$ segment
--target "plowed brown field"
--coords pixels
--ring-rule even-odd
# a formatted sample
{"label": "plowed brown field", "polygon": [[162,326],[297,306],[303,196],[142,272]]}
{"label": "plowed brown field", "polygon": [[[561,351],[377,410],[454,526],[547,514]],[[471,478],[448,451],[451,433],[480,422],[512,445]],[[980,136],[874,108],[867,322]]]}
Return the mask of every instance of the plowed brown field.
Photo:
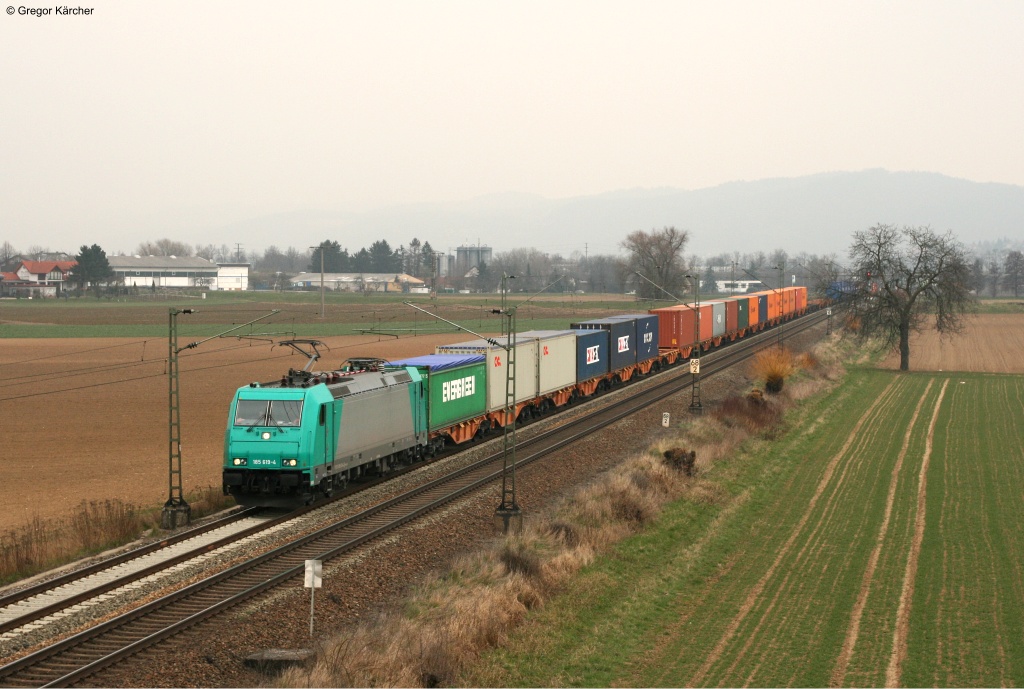
{"label": "plowed brown field", "polygon": [[[6,339],[0,347],[0,480],[3,498],[0,502],[0,524],[13,529],[36,517],[63,516],[85,500],[116,498],[139,506],[161,505],[168,496],[168,446],[169,396],[166,370],[167,340],[155,339]],[[179,358],[183,489],[220,485],[221,457],[228,406],[235,389],[250,382],[275,380],[290,367],[303,368],[307,361],[287,348],[229,340],[213,341],[198,349],[182,352]],[[322,338],[331,348],[322,361],[322,368],[335,367],[346,358],[356,356],[395,358],[432,352],[436,345],[470,339],[463,333],[392,339],[363,336]]]}
{"label": "plowed brown field", "polygon": [[[982,314],[967,318],[962,334],[949,338],[942,338],[933,330],[927,330],[919,334],[912,334],[910,345],[910,371],[957,371],[1005,373],[1024,373],[1024,316],[1016,314]],[[898,369],[900,360],[897,354],[891,354],[882,363],[883,368]]]}

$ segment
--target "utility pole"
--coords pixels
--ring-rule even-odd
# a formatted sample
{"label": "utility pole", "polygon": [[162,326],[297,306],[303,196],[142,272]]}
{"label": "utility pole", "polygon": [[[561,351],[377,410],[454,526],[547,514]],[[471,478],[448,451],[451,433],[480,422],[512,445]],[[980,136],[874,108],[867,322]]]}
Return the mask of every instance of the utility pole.
{"label": "utility pole", "polygon": [[515,462],[516,398],[515,358],[516,354],[516,307],[507,307],[507,280],[515,279],[515,275],[503,275],[501,284],[502,298],[500,313],[503,317],[503,334],[506,352],[506,399],[503,430],[503,457],[502,496],[501,501],[495,512],[495,521],[501,523],[503,533],[522,530],[522,513],[516,499]]}
{"label": "utility pole", "polygon": [[[182,309],[170,308],[169,314],[168,367],[169,397],[169,486],[168,499],[163,508],[161,519],[161,528],[170,529],[189,524],[191,509],[183,495],[181,472],[180,417],[178,354],[181,350],[177,346],[177,316],[182,313],[187,314],[195,313],[193,309]],[[197,345],[193,343],[184,348],[192,348]]]}
{"label": "utility pole", "polygon": [[270,313],[214,336],[178,348],[177,319],[178,314],[193,314],[197,310],[189,308],[183,309],[169,308],[168,366],[169,402],[169,484],[168,499],[163,508],[161,519],[161,528],[172,529],[189,524],[191,513],[191,509],[184,497],[182,484],[180,407],[178,354],[182,351],[195,348],[207,341],[223,336],[276,314],[280,310],[274,310]]}

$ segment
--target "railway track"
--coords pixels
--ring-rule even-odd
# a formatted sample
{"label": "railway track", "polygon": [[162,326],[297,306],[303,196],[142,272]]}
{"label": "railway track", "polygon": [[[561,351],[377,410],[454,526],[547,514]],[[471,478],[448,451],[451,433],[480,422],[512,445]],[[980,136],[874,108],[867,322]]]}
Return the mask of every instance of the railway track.
{"label": "railway track", "polygon": [[[504,459],[501,450],[454,472],[404,492],[394,498],[244,562],[40,650],[0,668],[0,686],[69,686],[86,679],[102,682],[102,670],[138,652],[283,583],[302,576],[305,559],[331,560],[501,478]],[[652,404],[689,388],[694,378],[680,366],[650,381],[650,385],[617,403],[546,430],[517,444],[517,466],[524,466]],[[757,336],[744,338],[702,358],[701,376],[712,375],[750,357],[756,350],[776,344],[776,331],[768,331]],[[820,323],[826,315],[819,312],[786,324],[786,333],[795,334]]]}

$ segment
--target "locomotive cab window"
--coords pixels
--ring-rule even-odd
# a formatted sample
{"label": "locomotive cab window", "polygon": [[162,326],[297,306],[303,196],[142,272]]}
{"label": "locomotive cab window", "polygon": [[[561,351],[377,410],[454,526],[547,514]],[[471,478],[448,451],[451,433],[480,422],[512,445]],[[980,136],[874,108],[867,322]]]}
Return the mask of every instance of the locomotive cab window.
{"label": "locomotive cab window", "polygon": [[239,400],[237,404],[234,425],[239,426],[260,426],[297,427],[301,425],[302,400]]}
{"label": "locomotive cab window", "polygon": [[270,403],[269,425],[280,426],[297,427],[301,425],[302,400],[275,400]]}
{"label": "locomotive cab window", "polygon": [[239,400],[237,404],[234,425],[239,426],[250,426],[264,424],[266,423],[267,413],[269,404],[267,400]]}

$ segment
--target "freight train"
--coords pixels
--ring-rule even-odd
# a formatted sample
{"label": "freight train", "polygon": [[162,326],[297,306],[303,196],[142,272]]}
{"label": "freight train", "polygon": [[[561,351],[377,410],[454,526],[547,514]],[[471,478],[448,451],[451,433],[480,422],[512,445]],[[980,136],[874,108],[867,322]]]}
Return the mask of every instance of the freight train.
{"label": "freight train", "polygon": [[[276,382],[251,384],[237,390],[231,405],[225,437],[223,490],[243,505],[286,506],[309,504],[321,496],[328,497],[362,475],[383,475],[399,466],[433,456],[447,445],[458,445],[487,435],[514,420],[538,415],[679,362],[725,343],[806,313],[808,306],[806,287],[792,287],[691,304],[685,304],[570,324],[569,330],[517,332],[512,348],[502,337],[439,346],[434,353],[396,361],[366,360],[336,371],[291,371]],[[507,372],[511,363],[511,384]]]}

